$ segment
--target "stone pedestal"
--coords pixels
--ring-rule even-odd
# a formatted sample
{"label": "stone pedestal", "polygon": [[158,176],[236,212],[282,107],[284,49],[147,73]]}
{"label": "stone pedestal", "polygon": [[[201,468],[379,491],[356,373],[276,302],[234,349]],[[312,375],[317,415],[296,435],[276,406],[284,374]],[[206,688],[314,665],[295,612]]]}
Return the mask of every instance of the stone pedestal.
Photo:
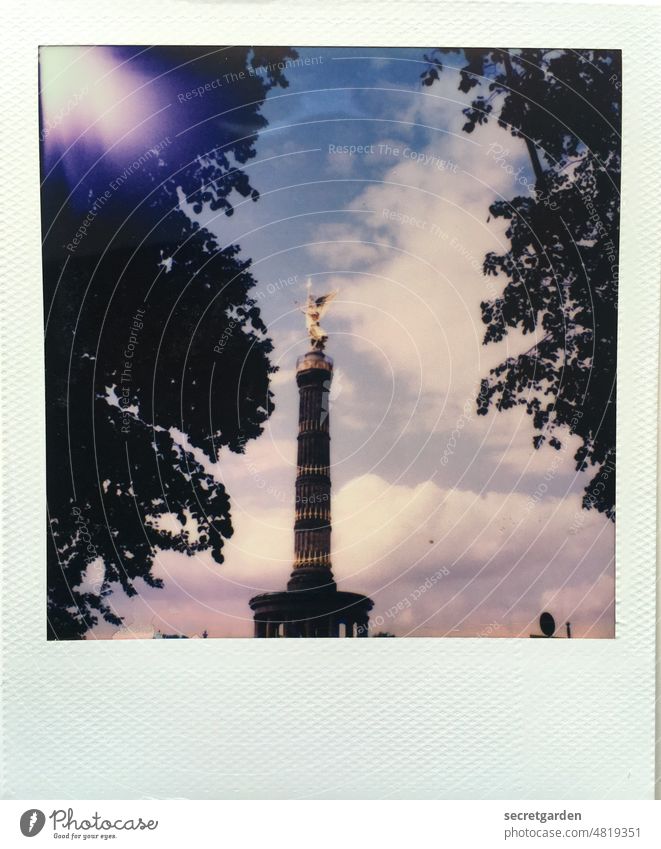
{"label": "stone pedestal", "polygon": [[355,636],[368,637],[369,612],[374,604],[366,596],[355,593],[323,589],[325,590],[291,591],[267,593],[253,597],[249,603],[254,613],[255,637],[324,637]]}

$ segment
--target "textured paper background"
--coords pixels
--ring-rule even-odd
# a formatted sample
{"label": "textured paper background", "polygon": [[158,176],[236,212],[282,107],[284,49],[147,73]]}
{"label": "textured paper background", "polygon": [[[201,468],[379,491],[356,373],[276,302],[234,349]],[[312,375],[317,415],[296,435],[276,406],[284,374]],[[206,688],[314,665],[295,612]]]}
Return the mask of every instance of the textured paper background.
{"label": "textured paper background", "polygon": [[[4,44],[2,257],[3,487],[2,552],[3,796],[18,798],[239,797],[650,798],[654,787],[655,506],[658,321],[659,123],[651,108],[657,101],[655,11],[648,8],[421,2],[312,4],[305,2],[190,3],[173,0],[100,3],[60,2],[13,5]],[[45,549],[44,438],[37,100],[37,44],[42,43],[159,43],[411,44],[607,47],[624,50],[624,150],[620,320],[616,641],[446,639],[305,641],[142,641],[48,644],[45,639]]]}

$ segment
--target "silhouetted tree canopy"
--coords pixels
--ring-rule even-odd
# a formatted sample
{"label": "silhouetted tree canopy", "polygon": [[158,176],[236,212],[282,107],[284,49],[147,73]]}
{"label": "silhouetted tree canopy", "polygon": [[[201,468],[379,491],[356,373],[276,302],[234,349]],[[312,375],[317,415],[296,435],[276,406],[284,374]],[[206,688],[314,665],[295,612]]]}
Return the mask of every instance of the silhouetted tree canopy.
{"label": "silhouetted tree canopy", "polygon": [[[42,206],[47,417],[48,567],[48,638],[82,638],[101,618],[118,626],[122,621],[112,607],[112,593],[120,589],[135,596],[138,578],[153,587],[162,585],[151,570],[159,549],[189,554],[209,550],[217,563],[223,563],[223,543],[232,533],[229,493],[205,468],[223,447],[242,453],[248,440],[258,437],[272,409],[269,383],[271,342],[250,291],[255,282],[237,245],[220,245],[212,233],[191,220],[182,207],[231,215],[234,201],[259,197],[242,166],[254,157],[258,134],[267,124],[260,110],[269,88],[288,85],[282,71],[283,59],[297,57],[291,49],[139,47],[112,50],[130,69],[155,83],[145,87],[144,98],[158,118],[145,123],[142,147],[127,148],[123,160],[92,134],[80,138],[66,151],[42,146]],[[185,95],[215,79],[224,82],[195,96]],[[169,530],[156,526],[167,516]]]}
{"label": "silhouetted tree canopy", "polygon": [[[492,405],[501,410],[524,404],[537,432],[532,441],[537,449],[545,442],[559,450],[569,430],[582,440],[575,457],[577,471],[593,466],[595,472],[584,492],[583,505],[615,518],[615,397],[618,276],[621,97],[621,53],[613,50],[547,50],[465,49],[458,87],[464,93],[476,91],[470,106],[465,109],[464,132],[471,133],[494,118],[510,135],[524,139],[535,181],[528,187],[519,179],[520,193],[511,200],[499,198],[489,207],[490,214],[508,221],[509,250],[504,253],[490,252],[484,259],[483,273],[507,279],[500,297],[481,304],[482,318],[487,327],[483,343],[499,342],[512,327],[537,336],[537,341],[526,353],[506,359],[483,380],[477,403],[478,413],[486,415]],[[424,58],[430,63],[422,75],[423,85],[433,85],[443,70],[442,55],[458,51],[439,47]]]}

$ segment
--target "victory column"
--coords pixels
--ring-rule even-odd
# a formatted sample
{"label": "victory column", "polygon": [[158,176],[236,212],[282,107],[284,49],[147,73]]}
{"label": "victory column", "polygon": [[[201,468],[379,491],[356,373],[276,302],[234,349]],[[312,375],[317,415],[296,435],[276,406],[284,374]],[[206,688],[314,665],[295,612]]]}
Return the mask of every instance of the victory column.
{"label": "victory column", "polygon": [[368,636],[368,617],[374,603],[364,595],[338,590],[331,569],[331,496],[329,394],[333,373],[333,361],[324,351],[328,336],[319,323],[338,291],[315,298],[309,280],[307,299],[303,308],[311,349],[296,360],[296,379],[299,390],[299,419],[294,534],[294,563],[286,591],[260,594],[250,599],[250,606],[254,613],[255,637],[339,637]]}

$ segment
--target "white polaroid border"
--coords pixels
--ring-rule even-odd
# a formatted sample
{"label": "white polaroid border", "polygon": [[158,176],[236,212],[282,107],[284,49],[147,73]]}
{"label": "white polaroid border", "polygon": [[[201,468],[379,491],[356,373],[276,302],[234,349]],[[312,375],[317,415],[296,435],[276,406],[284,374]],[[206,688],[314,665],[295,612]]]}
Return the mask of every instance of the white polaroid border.
{"label": "white polaroid border", "polygon": [[[608,5],[426,2],[284,1],[188,2],[181,0],[116,0],[104,4],[67,0],[22,4],[13,0],[4,30],[3,121],[2,287],[2,553],[3,797],[22,799],[176,797],[203,798],[652,798],[654,788],[655,542],[660,189],[657,168],[661,149],[661,124],[650,105],[657,101],[658,14],[653,8]],[[114,641],[48,643],[45,638],[45,576],[46,542],[42,283],[40,237],[37,86],[38,44],[147,44],[494,45],[623,49],[624,131],[618,403],[617,629],[616,640],[428,639],[308,641],[304,640]]]}

